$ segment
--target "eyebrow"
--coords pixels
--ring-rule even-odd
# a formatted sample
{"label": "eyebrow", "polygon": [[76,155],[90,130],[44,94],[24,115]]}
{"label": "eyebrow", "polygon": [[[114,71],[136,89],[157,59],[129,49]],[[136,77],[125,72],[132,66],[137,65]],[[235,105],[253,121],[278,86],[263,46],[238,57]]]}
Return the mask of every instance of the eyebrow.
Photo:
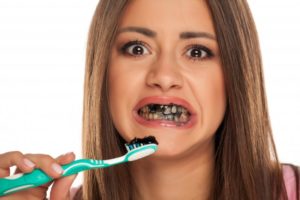
{"label": "eyebrow", "polygon": [[[121,28],[118,32],[118,34],[125,32],[136,32],[144,35],[151,38],[155,38],[157,34],[156,32],[147,28],[141,27],[130,26],[130,27]],[[182,39],[189,39],[201,37],[199,38],[205,38],[209,39],[216,40],[216,38],[213,34],[206,32],[199,32],[185,31],[187,32],[182,32],[179,34],[179,38]]]}
{"label": "eyebrow", "polygon": [[128,32],[136,32],[152,38],[156,37],[157,33],[147,28],[139,27],[135,27],[129,26],[131,27],[126,27],[119,30],[118,33],[119,35],[119,33]]}
{"label": "eyebrow", "polygon": [[209,39],[216,40],[216,37],[213,35],[209,33],[205,32],[181,32],[179,38],[182,39],[188,39],[201,37]]}

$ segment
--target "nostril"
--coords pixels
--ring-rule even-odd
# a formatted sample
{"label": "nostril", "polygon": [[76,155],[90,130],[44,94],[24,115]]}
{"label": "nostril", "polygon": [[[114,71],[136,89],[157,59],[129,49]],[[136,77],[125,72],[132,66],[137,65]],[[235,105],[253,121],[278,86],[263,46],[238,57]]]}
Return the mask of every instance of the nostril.
{"label": "nostril", "polygon": [[177,89],[182,87],[183,85],[183,79],[180,73],[178,72],[170,72],[168,73],[164,71],[158,71],[160,72],[153,73],[149,73],[147,77],[146,78],[147,85],[150,87],[159,89],[163,91],[167,91],[171,89]]}

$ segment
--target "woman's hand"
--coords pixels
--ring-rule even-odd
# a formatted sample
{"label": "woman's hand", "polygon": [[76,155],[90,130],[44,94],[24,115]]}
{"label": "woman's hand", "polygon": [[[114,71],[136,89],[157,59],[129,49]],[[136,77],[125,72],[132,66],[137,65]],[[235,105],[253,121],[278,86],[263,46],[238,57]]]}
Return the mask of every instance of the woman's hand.
{"label": "woman's hand", "polygon": [[[13,152],[8,152],[0,155],[0,178],[5,177],[10,175],[10,167],[17,166],[16,173],[27,173],[31,172],[35,168],[39,168],[45,172],[46,174],[55,179],[50,193],[50,199],[57,200],[70,200],[70,195],[69,191],[72,184],[76,177],[76,175],[69,176],[58,179],[63,172],[60,165],[68,164],[73,161],[75,157],[74,153],[68,153],[60,156],[55,159],[48,155],[42,154],[26,154],[24,155],[20,152],[17,151]],[[44,185],[34,188],[22,191],[6,196],[0,197],[0,200],[20,200],[24,199],[37,200],[41,200],[46,199],[47,191],[51,183],[49,183]]]}

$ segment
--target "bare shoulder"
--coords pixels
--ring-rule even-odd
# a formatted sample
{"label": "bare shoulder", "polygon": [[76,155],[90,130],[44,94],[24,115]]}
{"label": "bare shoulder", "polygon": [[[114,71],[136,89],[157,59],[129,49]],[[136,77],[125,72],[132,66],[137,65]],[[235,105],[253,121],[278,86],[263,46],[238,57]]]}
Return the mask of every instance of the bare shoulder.
{"label": "bare shoulder", "polygon": [[71,198],[69,199],[74,200],[82,200],[82,186],[77,186],[79,187],[75,187],[71,188],[70,193]]}
{"label": "bare shoulder", "polygon": [[300,175],[300,170],[299,166],[297,166],[290,164],[283,164],[282,167],[283,176],[286,189],[288,195],[288,199],[292,200],[296,199],[297,195],[297,193],[300,193],[299,179]]}
{"label": "bare shoulder", "polygon": [[283,163],[282,168],[284,179],[286,181],[293,179],[296,179],[297,175],[298,177],[300,172],[300,167],[295,165],[289,164],[284,164]]}

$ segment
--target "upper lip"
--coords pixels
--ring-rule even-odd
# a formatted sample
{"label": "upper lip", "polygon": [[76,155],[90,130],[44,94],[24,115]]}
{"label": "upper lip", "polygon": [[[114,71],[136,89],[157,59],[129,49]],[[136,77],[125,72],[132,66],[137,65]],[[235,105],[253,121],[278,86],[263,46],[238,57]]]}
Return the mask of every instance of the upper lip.
{"label": "upper lip", "polygon": [[163,104],[161,105],[175,104],[183,107],[187,109],[190,114],[193,115],[195,114],[195,110],[193,108],[190,103],[183,99],[178,97],[166,96],[148,96],[150,97],[146,97],[140,100],[134,108],[135,113],[136,112],[141,108],[147,105],[152,104]]}

